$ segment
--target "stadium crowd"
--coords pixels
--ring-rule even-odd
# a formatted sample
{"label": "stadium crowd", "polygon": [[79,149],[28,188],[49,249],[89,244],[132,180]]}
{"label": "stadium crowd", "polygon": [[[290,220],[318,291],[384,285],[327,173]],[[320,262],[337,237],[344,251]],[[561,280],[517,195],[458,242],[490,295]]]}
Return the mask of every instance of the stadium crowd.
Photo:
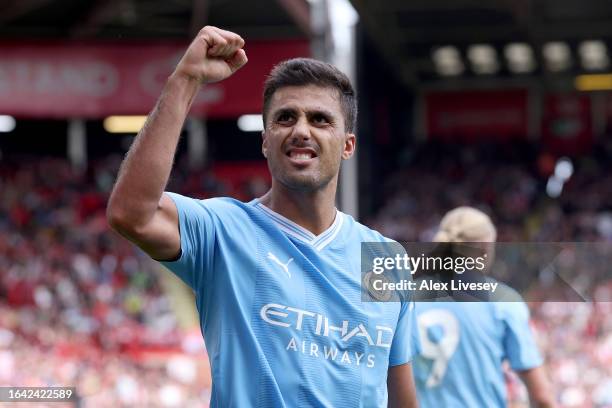
{"label": "stadium crowd", "polygon": [[462,205],[477,205],[492,214],[498,230],[498,240],[512,242],[612,241],[612,165],[609,160],[612,150],[612,143],[593,149],[594,155],[575,159],[574,173],[563,188],[562,195],[553,199],[546,195],[546,184],[549,176],[554,172],[555,158],[545,153],[539,153],[529,145],[522,144],[462,146],[432,143],[407,150],[402,156],[401,169],[390,176],[384,184],[381,208],[367,222],[388,236],[403,241],[431,241],[443,212]]}
{"label": "stadium crowd", "polygon": [[[36,386],[74,384],[83,398],[80,406],[199,406],[208,399],[210,383],[204,349],[199,333],[186,335],[181,329],[156,272],[158,265],[108,229],[104,208],[121,159],[110,156],[80,171],[61,159],[37,158],[0,162],[0,353],[0,385]],[[428,144],[406,152],[399,168],[385,183],[380,209],[365,222],[391,238],[409,241],[430,241],[443,213],[459,205],[479,205],[492,215],[499,232],[499,241],[612,241],[612,165],[601,158],[611,154],[604,146],[596,155],[575,162],[575,171],[557,200],[546,196],[545,181],[553,170],[555,160],[526,148],[464,147]],[[534,324],[560,404],[572,407],[612,407],[612,284],[599,289],[597,303],[530,303]],[[170,190],[198,197],[230,195],[246,200],[265,193],[268,184],[259,177],[236,186],[214,177],[210,171],[191,172],[180,165],[171,178]],[[509,373],[510,395],[518,406],[524,402],[524,394]]]}
{"label": "stadium crowd", "polygon": [[201,406],[210,392],[210,378],[206,376],[208,366],[200,333],[186,333],[178,327],[177,319],[160,284],[154,262],[108,229],[105,214],[107,195],[117,173],[118,161],[113,157],[96,164],[84,172],[73,169],[64,159],[29,159],[26,164],[2,163],[0,167],[0,328],[0,385],[41,386],[75,384],[82,399],[80,406]]}

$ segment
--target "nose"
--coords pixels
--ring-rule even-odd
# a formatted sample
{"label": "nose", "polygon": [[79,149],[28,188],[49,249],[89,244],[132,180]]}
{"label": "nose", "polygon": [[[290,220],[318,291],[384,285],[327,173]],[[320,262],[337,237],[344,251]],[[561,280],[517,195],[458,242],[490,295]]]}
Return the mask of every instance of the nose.
{"label": "nose", "polygon": [[299,142],[311,139],[310,138],[310,129],[307,118],[301,116],[296,122],[293,128],[292,133],[292,137],[295,141]]}

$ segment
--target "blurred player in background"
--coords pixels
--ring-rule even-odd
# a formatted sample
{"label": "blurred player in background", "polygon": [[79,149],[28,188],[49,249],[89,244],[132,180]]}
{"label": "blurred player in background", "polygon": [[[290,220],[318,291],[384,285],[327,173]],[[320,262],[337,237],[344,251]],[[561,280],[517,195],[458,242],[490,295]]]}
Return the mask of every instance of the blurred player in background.
{"label": "blurred player in background", "polygon": [[331,65],[308,59],[289,60],[273,69],[264,87],[264,126],[262,152],[267,159],[272,178],[272,189],[261,198],[245,203],[226,198],[199,200],[165,192],[183,122],[201,85],[226,79],[247,62],[243,38],[233,33],[210,26],[201,30],[166,83],[165,89],[124,161],[107,208],[111,226],[169,268],[194,290],[214,380],[210,405],[228,407],[332,406],[336,407],[381,406],[415,407],[416,401],[410,364],[412,312],[405,303],[361,303],[360,245],[362,241],[383,242],[384,238],[334,208],[340,162],[351,157],[355,148],[356,97],[348,78]]}
{"label": "blurred player in background", "polygon": [[[416,308],[420,350],[414,364],[415,379],[420,406],[425,408],[436,407],[507,407],[506,388],[502,364],[507,360],[511,368],[517,372],[526,385],[532,405],[539,407],[554,407],[555,403],[542,364],[542,360],[529,325],[529,310],[523,302],[416,302]],[[496,230],[489,217],[479,210],[469,207],[459,207],[447,213],[442,219],[439,231],[433,241],[450,243],[471,242],[492,243],[496,241]]]}

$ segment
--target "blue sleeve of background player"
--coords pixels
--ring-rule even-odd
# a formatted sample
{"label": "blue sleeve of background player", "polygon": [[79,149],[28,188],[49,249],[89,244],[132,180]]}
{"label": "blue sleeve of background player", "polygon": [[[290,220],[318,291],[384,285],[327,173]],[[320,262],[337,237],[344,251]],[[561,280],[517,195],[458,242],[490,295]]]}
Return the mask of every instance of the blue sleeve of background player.
{"label": "blue sleeve of background player", "polygon": [[414,302],[410,301],[411,302],[402,302],[399,318],[395,333],[392,341],[389,359],[389,366],[394,366],[404,364],[410,362],[413,358],[417,350],[417,346],[415,343],[415,319]]}
{"label": "blue sleeve of background player", "polygon": [[504,338],[504,348],[506,356],[512,369],[520,371],[536,367],[541,365],[543,361],[534,338],[529,322],[529,311],[526,305],[521,302],[500,302],[498,304],[501,308],[505,329]]}
{"label": "blue sleeve of background player", "polygon": [[212,270],[212,266],[215,241],[215,224],[210,210],[206,205],[206,200],[199,200],[172,193],[166,193],[175,203],[178,211],[181,251],[179,258],[174,261],[165,261],[161,263],[174,273],[195,291],[202,288],[206,273]]}

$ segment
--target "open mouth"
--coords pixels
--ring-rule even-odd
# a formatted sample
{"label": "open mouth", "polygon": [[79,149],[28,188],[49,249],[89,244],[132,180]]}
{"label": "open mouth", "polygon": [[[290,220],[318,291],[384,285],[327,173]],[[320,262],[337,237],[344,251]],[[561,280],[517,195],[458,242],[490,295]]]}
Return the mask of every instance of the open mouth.
{"label": "open mouth", "polygon": [[286,154],[289,157],[294,160],[299,161],[304,161],[312,159],[316,157],[318,157],[317,156],[316,152],[312,149],[308,148],[294,148],[289,150]]}

